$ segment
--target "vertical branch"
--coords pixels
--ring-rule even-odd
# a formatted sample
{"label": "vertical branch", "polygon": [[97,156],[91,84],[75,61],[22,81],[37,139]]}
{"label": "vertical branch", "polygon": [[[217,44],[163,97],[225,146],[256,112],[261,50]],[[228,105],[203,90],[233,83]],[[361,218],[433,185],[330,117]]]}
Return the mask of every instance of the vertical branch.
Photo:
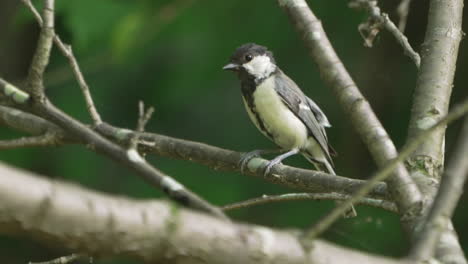
{"label": "vertical branch", "polygon": [[416,260],[425,261],[430,259],[433,255],[441,234],[450,225],[450,221],[457,204],[463,192],[463,188],[468,174],[468,164],[467,160],[468,154],[468,117],[465,119],[463,127],[460,133],[460,138],[455,150],[454,155],[444,173],[440,187],[423,229],[420,233],[411,254]]}
{"label": "vertical branch", "polygon": [[[421,65],[417,80],[410,120],[407,142],[411,141],[447,114],[452,88],[455,71],[459,45],[463,33],[461,29],[462,22],[463,0],[431,0],[428,15],[428,23],[424,41],[421,51]],[[413,154],[407,163],[413,177],[417,182],[425,197],[423,209],[425,213],[433,201],[444,165],[445,137],[446,127],[439,127]],[[450,259],[450,263],[468,263],[458,241],[457,236],[450,221],[442,227],[441,239],[438,243],[435,258],[444,261]],[[421,223],[425,221],[424,217],[418,221]],[[415,228],[416,232],[422,230]]]}
{"label": "vertical branch", "polygon": [[[36,100],[40,100],[44,99],[44,93],[43,76],[46,68],[48,64],[54,36],[54,0],[45,0],[43,11],[43,23],[40,34],[37,47],[34,55],[32,61],[27,78],[27,85],[30,90],[32,95]],[[30,0],[26,0],[29,4],[30,4]]]}
{"label": "vertical branch", "polygon": [[[363,96],[335,52],[328,39],[319,20],[314,15],[304,0],[278,0],[279,4],[287,13],[290,19],[302,37],[314,60],[317,63],[324,81],[333,89],[341,105],[349,116],[355,128],[367,146],[378,165],[382,167],[397,156],[396,148],[378,119],[367,101]],[[400,211],[404,213],[409,211],[419,204],[422,198],[419,189],[411,178],[403,165],[399,164],[392,175],[387,181],[389,185],[392,196],[397,204]]]}
{"label": "vertical branch", "polygon": [[[424,42],[421,49],[422,63],[418,76],[415,90],[407,140],[410,141],[423,131],[434,124],[447,114],[455,71],[459,45],[462,35],[461,26],[462,22],[463,0],[457,0],[445,1],[433,0],[430,3],[427,29]],[[410,164],[411,169],[424,169],[426,176],[432,177],[438,179],[443,168],[444,160],[444,149],[445,127],[441,127],[423,144],[418,148],[412,156]]]}

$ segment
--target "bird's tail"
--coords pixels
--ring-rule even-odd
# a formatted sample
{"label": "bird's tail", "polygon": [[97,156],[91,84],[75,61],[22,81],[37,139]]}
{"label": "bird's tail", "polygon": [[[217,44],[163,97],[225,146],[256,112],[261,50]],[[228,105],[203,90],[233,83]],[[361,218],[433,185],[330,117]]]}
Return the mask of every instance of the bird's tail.
{"label": "bird's tail", "polygon": [[[330,173],[328,174],[336,175],[332,165],[325,159],[319,161],[319,160],[315,159],[308,153],[302,153],[303,155],[308,161],[314,165],[317,170],[322,171]],[[344,218],[349,218],[356,217],[357,213],[353,205],[351,205],[346,211],[343,215]],[[338,204],[341,202],[337,201],[335,202]]]}

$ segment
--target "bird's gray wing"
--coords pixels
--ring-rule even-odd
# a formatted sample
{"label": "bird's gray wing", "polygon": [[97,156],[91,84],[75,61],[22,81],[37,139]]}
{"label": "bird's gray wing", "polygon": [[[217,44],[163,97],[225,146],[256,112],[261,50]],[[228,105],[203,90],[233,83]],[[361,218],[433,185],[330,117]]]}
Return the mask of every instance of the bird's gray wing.
{"label": "bird's gray wing", "polygon": [[275,89],[285,104],[306,126],[311,136],[317,141],[330,163],[333,164],[330,155],[329,147],[324,125],[329,123],[327,118],[314,102],[303,94],[299,87],[286,75],[280,71],[279,71],[275,79]]}

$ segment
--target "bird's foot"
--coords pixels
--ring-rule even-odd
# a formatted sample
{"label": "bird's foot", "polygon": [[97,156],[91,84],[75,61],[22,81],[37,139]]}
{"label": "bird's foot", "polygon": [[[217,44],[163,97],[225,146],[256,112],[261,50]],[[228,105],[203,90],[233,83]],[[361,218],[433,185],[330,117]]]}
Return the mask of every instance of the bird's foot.
{"label": "bird's foot", "polygon": [[269,162],[266,166],[264,172],[264,176],[267,176],[272,168],[274,166],[280,163],[281,163],[281,161],[289,157],[298,153],[299,153],[299,149],[297,148],[295,148],[278,156]]}
{"label": "bird's foot", "polygon": [[273,167],[274,166],[281,163],[281,159],[274,158],[276,159],[271,160],[266,166],[264,170],[264,176],[267,176],[270,172],[270,171]]}

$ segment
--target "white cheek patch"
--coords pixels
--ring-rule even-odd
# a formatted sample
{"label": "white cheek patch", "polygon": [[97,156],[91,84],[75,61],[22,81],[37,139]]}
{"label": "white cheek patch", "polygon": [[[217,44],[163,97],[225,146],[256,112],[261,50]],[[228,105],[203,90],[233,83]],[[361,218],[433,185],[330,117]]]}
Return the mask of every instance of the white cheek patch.
{"label": "white cheek patch", "polygon": [[275,71],[276,67],[271,61],[269,57],[265,55],[260,55],[262,56],[256,56],[249,62],[242,65],[246,70],[249,74],[253,75],[257,79],[263,79],[269,77],[271,73]]}

